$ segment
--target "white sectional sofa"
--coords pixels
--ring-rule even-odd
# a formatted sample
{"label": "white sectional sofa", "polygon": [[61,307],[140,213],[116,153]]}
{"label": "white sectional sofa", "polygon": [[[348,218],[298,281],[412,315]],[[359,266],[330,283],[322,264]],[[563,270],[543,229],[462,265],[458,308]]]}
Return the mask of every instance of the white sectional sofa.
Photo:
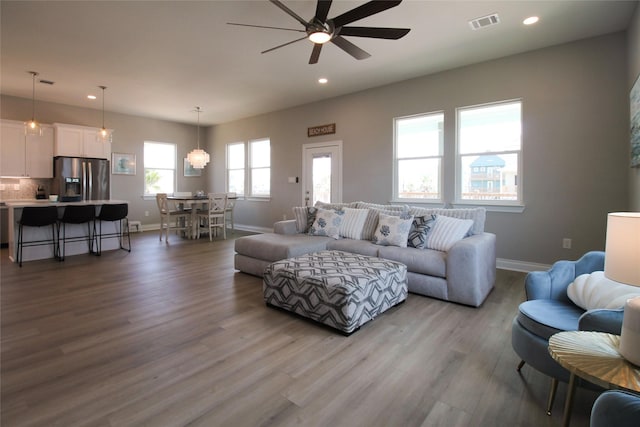
{"label": "white sectional sofa", "polygon": [[[353,202],[339,205],[320,204],[315,207],[325,210],[314,212],[314,208],[293,208],[297,219],[275,222],[273,233],[260,234],[238,238],[235,242],[235,268],[243,272],[262,277],[265,269],[271,262],[324,250],[336,250],[377,257],[400,262],[407,266],[408,287],[409,292],[476,307],[480,306],[493,288],[496,273],[495,234],[484,232],[484,225],[486,212],[484,208],[465,209],[433,209],[395,205],[380,205],[362,202]],[[435,236],[435,229],[442,231],[447,218],[454,218],[460,222],[473,223],[464,237],[448,245],[447,251],[424,248],[394,246],[380,239],[381,224],[392,216],[406,217],[411,215],[413,232],[419,219],[430,219],[431,229],[426,235],[428,239]],[[350,214],[354,211],[366,210],[366,223],[359,238],[346,238],[338,236],[309,235],[309,228],[318,235],[317,220],[312,226],[313,214],[324,215],[329,209],[342,209]],[[438,217],[445,217],[437,227]]]}

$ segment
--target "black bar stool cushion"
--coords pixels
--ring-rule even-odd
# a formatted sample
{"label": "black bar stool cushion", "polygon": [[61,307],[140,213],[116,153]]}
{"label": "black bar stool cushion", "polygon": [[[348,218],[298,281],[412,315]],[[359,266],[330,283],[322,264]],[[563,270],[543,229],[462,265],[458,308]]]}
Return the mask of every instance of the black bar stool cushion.
{"label": "black bar stool cushion", "polygon": [[62,217],[60,220],[63,223],[76,224],[80,224],[92,221],[95,217],[95,205],[71,205],[70,206],[66,206]]}
{"label": "black bar stool cushion", "polygon": [[58,219],[58,209],[54,206],[48,206],[44,207],[27,207],[23,208],[21,219],[17,222],[21,225],[33,227],[40,227],[55,224]]}
{"label": "black bar stool cushion", "polygon": [[128,213],[128,204],[108,204],[102,205],[100,212],[97,218],[103,221],[116,221],[121,220],[127,217]]}

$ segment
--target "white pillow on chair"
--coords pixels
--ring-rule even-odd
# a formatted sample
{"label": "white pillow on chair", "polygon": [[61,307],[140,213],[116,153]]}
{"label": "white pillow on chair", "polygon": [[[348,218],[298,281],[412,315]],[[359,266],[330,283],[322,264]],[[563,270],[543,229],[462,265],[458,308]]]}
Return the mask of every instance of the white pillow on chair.
{"label": "white pillow on chair", "polygon": [[611,280],[606,278],[603,271],[596,271],[589,274],[584,274],[577,277],[567,288],[567,295],[572,302],[585,310],[598,309],[618,309],[624,307],[626,300],[635,297],[640,296],[640,287],[625,284]]}

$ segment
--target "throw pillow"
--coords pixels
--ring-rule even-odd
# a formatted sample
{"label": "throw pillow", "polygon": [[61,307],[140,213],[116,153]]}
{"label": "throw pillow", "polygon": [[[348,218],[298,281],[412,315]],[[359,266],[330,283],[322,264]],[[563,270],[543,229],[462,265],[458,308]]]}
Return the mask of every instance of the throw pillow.
{"label": "throw pillow", "polygon": [[635,297],[640,296],[640,288],[611,280],[605,277],[603,271],[596,271],[589,274],[583,274],[578,276],[567,288],[567,296],[578,306],[585,310],[598,309],[616,309],[624,307],[626,300]]}
{"label": "throw pillow", "polygon": [[426,248],[433,249],[445,252],[449,250],[455,243],[464,238],[466,234],[473,224],[473,220],[469,219],[465,220],[450,217],[441,215],[437,215],[432,228],[427,237]]}
{"label": "throw pillow", "polygon": [[317,209],[314,207],[308,207],[294,207],[292,208],[294,216],[296,222],[296,226],[298,233],[307,233],[309,229],[312,225],[315,219],[316,211]]}
{"label": "throw pillow", "polygon": [[309,229],[309,234],[311,235],[331,237],[335,239],[339,239],[339,229],[343,219],[344,211],[340,210],[329,210],[318,208],[316,212],[316,216],[312,225]]}
{"label": "throw pillow", "polygon": [[363,229],[363,235],[362,239],[367,240],[372,240],[374,236],[378,222],[378,217],[380,213],[395,216],[399,216],[403,214],[407,214],[408,206],[405,206],[401,208],[394,206],[390,206],[389,209],[368,208],[368,213]]}
{"label": "throw pillow", "polygon": [[366,218],[369,210],[361,209],[343,208],[344,214],[339,231],[340,236],[343,237],[358,240],[362,239],[363,229]]}
{"label": "throw pillow", "polygon": [[426,215],[424,216],[420,216],[414,217],[410,232],[409,231],[407,246],[419,249],[426,249],[426,242],[428,234],[432,227],[436,219],[436,215]]}
{"label": "throw pillow", "polygon": [[385,246],[407,247],[408,236],[413,220],[413,216],[405,214],[399,216],[387,215],[380,212],[378,219],[378,224],[372,240],[374,244]]}

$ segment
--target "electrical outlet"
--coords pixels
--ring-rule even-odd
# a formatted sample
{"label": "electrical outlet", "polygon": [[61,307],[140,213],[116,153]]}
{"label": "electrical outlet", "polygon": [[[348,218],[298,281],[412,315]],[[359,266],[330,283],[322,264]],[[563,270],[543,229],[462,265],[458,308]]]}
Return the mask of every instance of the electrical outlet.
{"label": "electrical outlet", "polygon": [[572,239],[568,238],[563,238],[562,243],[562,247],[565,249],[571,249],[572,245]]}
{"label": "electrical outlet", "polygon": [[149,211],[145,211],[144,213],[146,218],[147,217],[149,216]]}
{"label": "electrical outlet", "polygon": [[287,215],[285,212],[282,216],[283,221],[284,220],[287,220]]}

